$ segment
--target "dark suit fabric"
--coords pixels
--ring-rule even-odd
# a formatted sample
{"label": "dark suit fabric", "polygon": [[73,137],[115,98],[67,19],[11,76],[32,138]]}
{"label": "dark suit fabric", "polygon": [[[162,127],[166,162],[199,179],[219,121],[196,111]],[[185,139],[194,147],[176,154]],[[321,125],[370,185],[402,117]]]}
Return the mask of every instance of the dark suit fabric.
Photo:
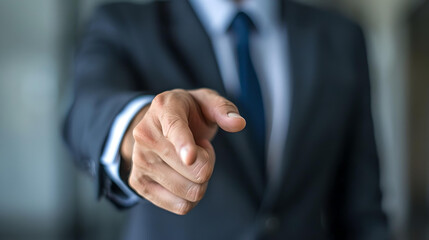
{"label": "dark suit fabric", "polygon": [[[337,14],[284,0],[281,10],[284,24],[287,28],[291,66],[292,104],[290,123],[281,166],[282,176],[280,180],[264,186],[262,177],[247,141],[247,133],[231,134],[220,131],[213,142],[216,152],[216,166],[205,197],[187,216],[178,216],[160,209],[148,202],[143,202],[129,209],[131,215],[126,234],[128,239],[366,239],[382,240],[388,238],[386,218],[381,209],[381,194],[379,186],[379,169],[371,115],[369,79],[365,44],[362,32],[358,26]],[[100,195],[105,196],[121,207],[115,199],[118,194],[112,182],[105,175],[99,162],[112,121],[129,101],[143,94],[155,94],[175,88],[190,89],[204,87],[213,89],[226,96],[210,40],[188,2],[176,0],[143,4],[121,3],[101,6],[91,20],[76,57],[74,72],[74,102],[66,120],[64,134],[78,164],[97,180]]]}

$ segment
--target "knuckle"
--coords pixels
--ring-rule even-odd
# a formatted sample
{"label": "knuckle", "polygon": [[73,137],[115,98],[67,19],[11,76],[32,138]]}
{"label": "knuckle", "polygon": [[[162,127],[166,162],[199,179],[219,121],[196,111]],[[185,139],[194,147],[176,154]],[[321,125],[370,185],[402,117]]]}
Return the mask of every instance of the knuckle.
{"label": "knuckle", "polygon": [[192,205],[187,201],[183,201],[179,203],[178,202],[176,209],[176,213],[180,215],[185,215],[192,209]]}
{"label": "knuckle", "polygon": [[213,166],[209,160],[207,159],[208,160],[200,161],[195,165],[194,171],[196,174],[196,181],[201,184],[207,182],[210,178],[212,174],[213,170]]}
{"label": "knuckle", "polygon": [[173,96],[175,97],[179,97],[178,96],[183,94],[187,94],[187,92],[183,89],[178,88],[173,90],[170,92],[174,94]]}
{"label": "knuckle", "polygon": [[151,107],[153,104],[154,106],[155,107],[162,108],[171,103],[177,103],[178,100],[182,100],[187,98],[183,97],[189,94],[184,90],[182,89],[174,89],[172,90],[163,92],[155,96],[155,97],[152,101]]}
{"label": "knuckle", "polygon": [[187,194],[187,198],[191,200],[193,202],[200,201],[203,197],[205,192],[202,185],[200,184],[192,184],[188,189]]}
{"label": "knuckle", "polygon": [[144,152],[139,152],[138,154],[134,154],[133,161],[133,170],[138,172],[139,175],[145,175],[145,174],[154,172],[156,165],[159,161],[157,155],[151,152],[147,151],[142,151]]}
{"label": "knuckle", "polygon": [[145,180],[143,176],[139,177],[133,176],[128,179],[130,186],[135,190],[141,195],[146,197],[150,195],[151,191],[151,186],[147,180]]}
{"label": "knuckle", "polygon": [[219,96],[217,100],[217,102],[216,107],[219,108],[225,108],[237,110],[236,106],[231,102],[228,100],[224,98]]}
{"label": "knuckle", "polygon": [[156,148],[156,145],[157,147],[160,140],[160,138],[155,136],[157,135],[148,127],[144,127],[147,125],[141,124],[134,128],[132,133],[135,141],[139,146],[145,146],[150,148],[151,149]]}
{"label": "knuckle", "polygon": [[181,127],[182,123],[181,125],[181,119],[177,116],[173,115],[171,115],[167,117],[168,127],[171,129],[173,129]]}
{"label": "knuckle", "polygon": [[153,100],[152,99],[151,107],[155,107],[155,108],[159,107],[163,107],[165,105],[168,95],[171,92],[169,91],[165,91],[155,96]]}
{"label": "knuckle", "polygon": [[128,183],[131,188],[136,189],[139,185],[138,179],[133,175],[135,174],[131,174],[128,180]]}
{"label": "knuckle", "polygon": [[134,140],[138,142],[144,140],[142,139],[143,137],[142,130],[140,126],[136,126],[133,130],[132,133]]}
{"label": "knuckle", "polygon": [[174,159],[177,155],[175,149],[172,147],[165,147],[163,148],[162,148],[161,152],[162,156],[161,154],[163,160],[165,160]]}
{"label": "knuckle", "polygon": [[141,192],[144,196],[148,196],[149,195],[151,191],[149,190],[151,189],[149,184],[142,184],[141,188]]}
{"label": "knuckle", "polygon": [[162,94],[159,94],[155,96],[152,101],[150,106],[150,110],[152,110],[156,111],[156,109],[161,108],[163,107],[165,103],[165,99],[163,95],[162,97]]}
{"label": "knuckle", "polygon": [[150,173],[154,172],[155,166],[155,161],[147,158],[143,158],[142,160],[138,162],[138,166],[143,172]]}
{"label": "knuckle", "polygon": [[213,95],[219,95],[218,92],[212,89],[206,88],[202,88],[198,90],[201,91],[202,94]]}
{"label": "knuckle", "polygon": [[170,136],[171,133],[178,129],[183,125],[180,118],[178,116],[172,115],[168,115],[170,116],[164,116],[164,118],[167,123],[165,129],[163,129],[164,135],[165,136]]}

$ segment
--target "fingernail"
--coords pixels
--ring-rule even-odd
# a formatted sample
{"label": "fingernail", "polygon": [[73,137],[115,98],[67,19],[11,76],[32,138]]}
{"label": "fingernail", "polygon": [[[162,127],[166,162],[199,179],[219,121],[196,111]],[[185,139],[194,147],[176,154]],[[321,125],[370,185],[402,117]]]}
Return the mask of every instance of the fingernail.
{"label": "fingernail", "polygon": [[187,159],[188,151],[189,153],[189,148],[187,147],[183,147],[180,152],[180,156],[183,162],[186,163]]}
{"label": "fingernail", "polygon": [[234,118],[241,118],[243,117],[238,114],[233,112],[232,112],[227,114],[229,116],[227,117]]}

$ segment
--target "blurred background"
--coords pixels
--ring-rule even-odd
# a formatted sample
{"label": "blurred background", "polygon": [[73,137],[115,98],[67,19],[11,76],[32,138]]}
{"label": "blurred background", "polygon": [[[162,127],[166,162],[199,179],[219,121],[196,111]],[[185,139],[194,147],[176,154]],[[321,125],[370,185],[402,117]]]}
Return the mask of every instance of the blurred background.
{"label": "blurred background", "polygon": [[[70,67],[75,47],[87,19],[97,5],[108,1],[98,0],[74,0],[70,1],[48,0],[0,0],[0,239],[119,239],[127,212],[118,212],[105,200],[97,201],[94,183],[75,168],[61,140],[61,122],[68,103],[68,86],[70,82]],[[305,0],[304,2],[339,11],[363,25],[367,37],[373,92],[374,113],[382,171],[382,186],[384,194],[384,208],[388,214],[395,239],[429,240],[429,156],[429,0]]]}

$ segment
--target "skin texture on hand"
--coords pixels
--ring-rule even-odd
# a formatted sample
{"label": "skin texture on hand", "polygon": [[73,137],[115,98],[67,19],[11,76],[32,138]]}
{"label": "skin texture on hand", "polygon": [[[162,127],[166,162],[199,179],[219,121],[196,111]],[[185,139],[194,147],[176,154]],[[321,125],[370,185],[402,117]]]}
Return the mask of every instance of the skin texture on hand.
{"label": "skin texture on hand", "polygon": [[243,130],[247,122],[240,116],[236,106],[210,89],[200,89],[188,91],[177,89],[164,92],[156,96],[150,105],[145,107],[135,116],[126,133],[121,145],[121,153],[123,160],[121,164],[121,175],[137,193],[157,206],[174,213],[181,215],[188,213],[203,197],[214,168],[215,160],[215,155],[213,147],[210,142],[216,134],[218,127],[229,132],[237,132]]}

